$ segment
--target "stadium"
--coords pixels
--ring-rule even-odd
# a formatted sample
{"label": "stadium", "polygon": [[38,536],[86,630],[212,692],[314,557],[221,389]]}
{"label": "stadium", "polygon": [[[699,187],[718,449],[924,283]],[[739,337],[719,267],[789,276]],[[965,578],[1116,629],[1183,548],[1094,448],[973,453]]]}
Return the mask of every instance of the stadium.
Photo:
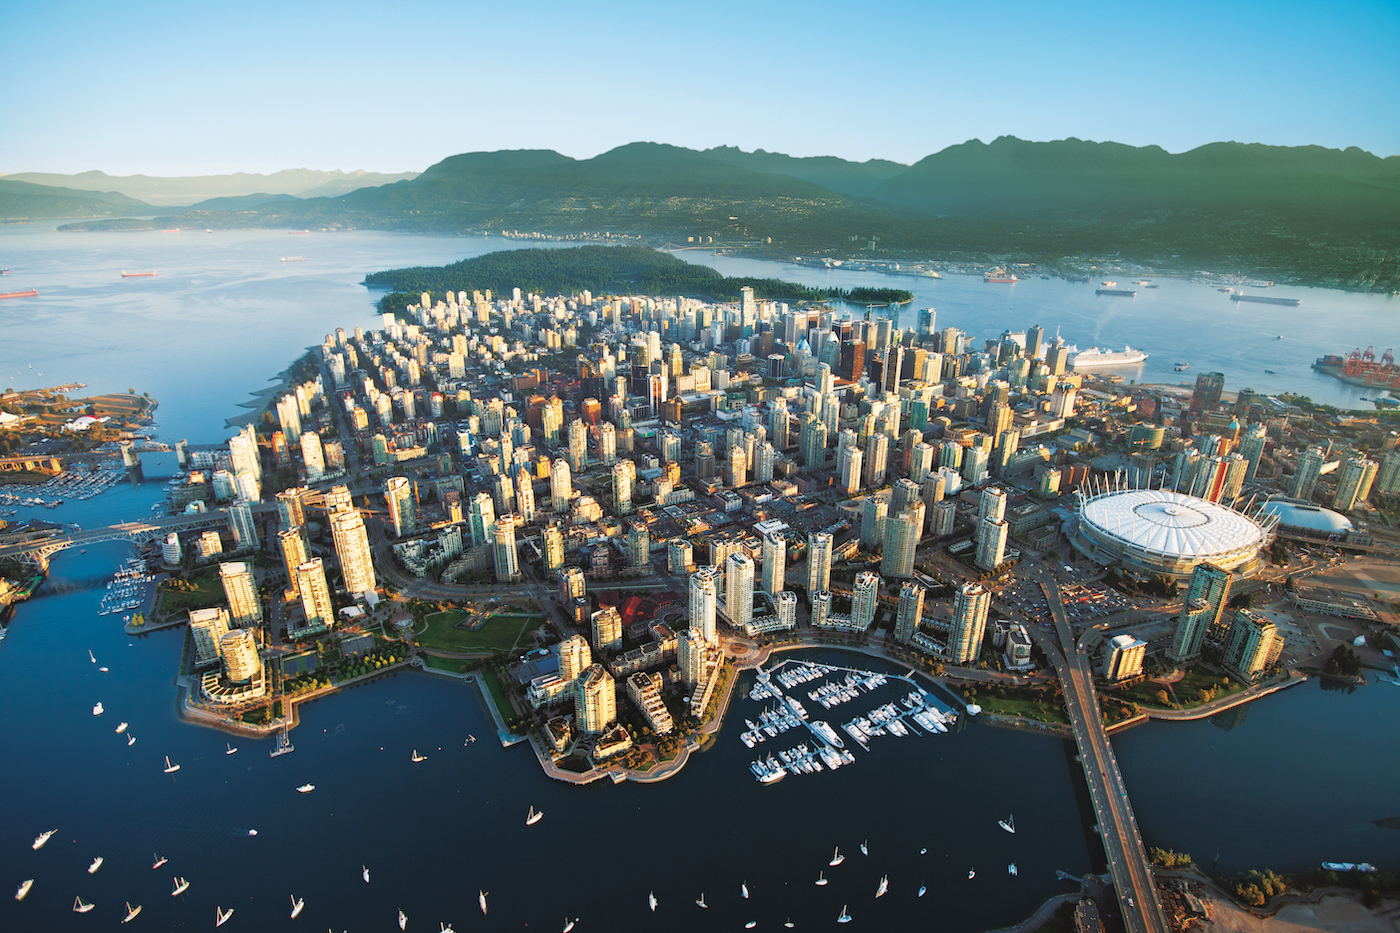
{"label": "stadium", "polygon": [[1261,512],[1255,517],[1222,504],[1166,489],[1118,489],[1097,492],[1081,491],[1075,533],[1070,537],[1076,548],[1096,563],[1119,566],[1137,573],[1164,574],[1180,578],[1188,577],[1197,564],[1206,562],[1246,576],[1258,570],[1261,552],[1271,543],[1277,517]]}

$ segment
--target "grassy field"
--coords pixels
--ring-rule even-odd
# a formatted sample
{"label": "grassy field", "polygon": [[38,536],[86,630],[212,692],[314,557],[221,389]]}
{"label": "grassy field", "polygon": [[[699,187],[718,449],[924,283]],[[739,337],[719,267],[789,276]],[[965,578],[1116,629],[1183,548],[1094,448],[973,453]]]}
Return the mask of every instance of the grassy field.
{"label": "grassy field", "polygon": [[1016,696],[1001,697],[990,695],[978,690],[972,701],[980,706],[984,712],[992,713],[1048,723],[1067,724],[1068,720],[1062,705],[1057,701],[1048,701],[1024,698]]}
{"label": "grassy field", "polygon": [[510,719],[514,714],[514,710],[507,695],[504,686],[495,672],[483,670],[478,673],[487,685],[497,709],[503,719]]}
{"label": "grassy field", "polygon": [[464,617],[462,613],[453,611],[433,613],[425,617],[426,630],[416,637],[421,647],[437,650],[455,652],[510,650],[527,630],[536,627],[545,620],[542,615],[497,615],[490,617],[477,631],[455,628],[456,623]]}
{"label": "grassy field", "polygon": [[455,658],[441,658],[430,655],[420,654],[419,656],[427,667],[438,670],[454,673],[460,673],[463,666],[479,662],[473,662]]}
{"label": "grassy field", "polygon": [[196,585],[194,591],[174,591],[162,586],[161,612],[165,615],[177,615],[192,609],[207,608],[217,606],[226,602],[226,596],[219,578],[218,565],[203,569],[188,580]]}

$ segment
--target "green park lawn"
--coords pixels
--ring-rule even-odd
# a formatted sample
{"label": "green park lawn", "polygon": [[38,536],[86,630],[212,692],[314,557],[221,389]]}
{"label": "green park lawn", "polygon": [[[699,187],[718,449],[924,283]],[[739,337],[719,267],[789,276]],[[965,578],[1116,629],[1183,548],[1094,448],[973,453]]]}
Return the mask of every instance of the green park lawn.
{"label": "green park lawn", "polygon": [[1030,698],[1013,695],[1004,697],[992,695],[983,691],[979,690],[971,701],[979,705],[984,712],[1048,723],[1067,724],[1068,720],[1063,707],[1058,700],[1049,701],[1038,698]]}
{"label": "green park lawn", "polygon": [[417,636],[418,644],[426,649],[454,652],[464,652],[502,650],[510,651],[527,630],[536,627],[545,620],[542,615],[493,615],[476,631],[454,627],[465,615],[455,611],[433,613],[425,617],[426,630]]}
{"label": "green park lawn", "polygon": [[192,609],[210,608],[226,602],[226,597],[219,577],[217,565],[205,569],[192,576],[188,582],[195,584],[194,591],[175,591],[162,586],[161,612],[166,616],[182,614]]}

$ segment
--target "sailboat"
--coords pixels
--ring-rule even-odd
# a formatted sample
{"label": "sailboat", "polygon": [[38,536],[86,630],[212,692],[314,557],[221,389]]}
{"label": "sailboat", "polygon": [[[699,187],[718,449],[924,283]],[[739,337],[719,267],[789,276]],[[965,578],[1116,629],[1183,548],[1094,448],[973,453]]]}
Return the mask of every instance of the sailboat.
{"label": "sailboat", "polygon": [[1015,834],[1016,830],[1014,824],[1014,815],[1009,815],[1006,820],[999,820],[998,824],[1002,829],[1011,834]]}
{"label": "sailboat", "polygon": [[876,898],[882,897],[888,890],[888,876],[882,876],[878,885],[875,895]]}
{"label": "sailboat", "polygon": [[528,814],[527,813],[526,825],[533,825],[541,819],[543,815],[543,811],[535,811],[531,804]]}
{"label": "sailboat", "polygon": [[828,884],[828,879],[823,878],[825,873],[819,872],[819,878],[816,880],[815,884],[819,886],[824,886]]}
{"label": "sailboat", "polygon": [[230,919],[234,912],[234,908],[229,908],[226,912],[216,906],[216,927],[221,926]]}
{"label": "sailboat", "polygon": [[756,920],[749,920],[745,925],[745,929],[753,929],[756,925]]}
{"label": "sailboat", "polygon": [[165,762],[166,766],[164,769],[164,773],[173,773],[180,770],[180,765],[176,764],[172,765],[168,756],[165,756]]}
{"label": "sailboat", "polygon": [[51,836],[55,834],[57,830],[56,829],[41,833],[33,842],[32,847],[35,851],[39,849],[49,840]]}
{"label": "sailboat", "polygon": [[707,908],[708,906],[705,902],[703,891],[699,898],[695,901],[696,905],[702,908]]}
{"label": "sailboat", "polygon": [[567,917],[562,933],[570,933],[579,918],[577,918],[570,920]]}
{"label": "sailboat", "polygon": [[1018,869],[1016,863],[1009,863],[1008,870],[1008,874],[1014,876],[1018,876]]}
{"label": "sailboat", "polygon": [[921,884],[917,894],[918,897],[923,897],[927,890],[927,886]]}
{"label": "sailboat", "polygon": [[140,904],[133,908],[127,901],[126,903],[127,913],[121,922],[124,924],[129,922],[139,914],[142,908]]}
{"label": "sailboat", "polygon": [[426,756],[420,755],[415,748],[414,750],[411,759],[414,763],[419,762],[426,760]]}
{"label": "sailboat", "polygon": [[175,877],[173,885],[172,896],[177,896],[185,891],[189,887],[189,883],[184,877]]}
{"label": "sailboat", "polygon": [[79,895],[75,900],[72,910],[79,913],[85,913],[91,911],[94,907],[96,903],[84,903]]}
{"label": "sailboat", "polygon": [[842,912],[838,915],[837,922],[840,923],[849,923],[852,919],[847,910],[847,905],[843,905]]}
{"label": "sailboat", "polygon": [[844,856],[840,855],[838,846],[835,850],[833,857],[829,862],[829,866],[839,866],[844,860]]}
{"label": "sailboat", "polygon": [[90,661],[95,664],[96,662],[95,657],[90,649],[89,652]]}
{"label": "sailboat", "polygon": [[239,750],[235,747],[231,746],[231,743],[226,743],[226,755],[230,755],[235,753]]}
{"label": "sailboat", "polygon": [[368,884],[370,881],[370,873],[367,867],[362,865],[362,875],[364,882]]}
{"label": "sailboat", "polygon": [[483,915],[487,915],[487,897],[486,892],[479,890],[479,904]]}
{"label": "sailboat", "polygon": [[90,874],[95,874],[104,862],[104,858],[100,856],[95,858],[86,871]]}
{"label": "sailboat", "polygon": [[136,740],[135,736],[127,732],[127,745],[129,746],[135,744]]}
{"label": "sailboat", "polygon": [[128,723],[123,721],[116,727],[115,732],[118,734],[125,732],[128,727]]}
{"label": "sailboat", "polygon": [[784,926],[786,928],[794,928],[794,923],[789,919],[785,921]]}
{"label": "sailboat", "polygon": [[22,882],[19,886],[16,893],[15,898],[18,901],[22,901],[27,895],[32,887],[33,879],[29,879]]}
{"label": "sailboat", "polygon": [[745,881],[741,885],[741,891],[742,895],[745,899],[749,898],[749,894]]}
{"label": "sailboat", "polygon": [[398,922],[401,930],[406,930],[407,919],[408,919],[401,909],[398,913]]}
{"label": "sailboat", "polygon": [[168,858],[160,856],[157,854],[153,854],[154,862],[152,869],[157,869],[168,862]]}
{"label": "sailboat", "polygon": [[975,878],[975,869],[970,869],[968,875],[968,880],[971,880]]}
{"label": "sailboat", "polygon": [[290,917],[294,919],[297,917],[304,908],[304,899],[298,899],[293,895],[291,896],[292,906]]}
{"label": "sailboat", "polygon": [[653,913],[657,909],[658,902],[653,892],[649,892],[649,896],[648,898],[650,909]]}
{"label": "sailboat", "polygon": [[859,847],[861,852],[863,856],[868,856],[868,848],[867,841],[862,841]]}

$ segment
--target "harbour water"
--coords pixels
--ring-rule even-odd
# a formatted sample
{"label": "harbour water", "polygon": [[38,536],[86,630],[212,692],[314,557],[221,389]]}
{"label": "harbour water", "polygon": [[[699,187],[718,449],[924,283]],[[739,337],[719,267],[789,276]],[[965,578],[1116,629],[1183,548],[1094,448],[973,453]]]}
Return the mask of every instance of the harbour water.
{"label": "harbour water", "polygon": [[[491,925],[547,929],[581,916],[580,929],[729,929],[755,918],[766,929],[790,915],[800,928],[833,921],[841,906],[885,929],[981,930],[1019,921],[1047,896],[1069,889],[1053,873],[1103,869],[1072,747],[1062,740],[970,723],[952,735],[881,740],[842,770],[758,785],[738,734],[762,706],[740,698],[716,745],[662,785],[559,785],[544,777],[527,748],[500,749],[474,689],[425,674],[401,673],[304,707],[292,755],[268,759],[269,741],[232,740],[240,752],[225,756],[226,736],[179,720],[172,678],[182,655],[182,631],[127,638],[117,616],[96,615],[103,584],[127,554],[118,544],[58,555],[51,585],[16,610],[0,652],[0,781],[9,803],[0,813],[0,882],[36,881],[24,903],[0,897],[0,929],[65,930],[120,919],[123,901],[144,905],[141,920],[170,927],[206,924],[214,906],[235,907],[232,930],[285,921],[293,895],[307,899],[301,921],[346,930],[388,929],[401,908],[418,930],[438,922],[481,923],[475,892],[488,891]],[[82,380],[90,392],[146,390],[159,400],[158,433],[164,440],[222,441],[239,402],[334,327],[376,326],[362,274],[396,265],[439,264],[517,242],[361,233],[288,237],[284,232],[72,235],[9,227],[0,231],[0,262],[42,297],[0,304],[0,382],[26,387]],[[1366,829],[1370,820],[1398,815],[1393,744],[1400,690],[1382,683],[1346,695],[1301,686],[1252,705],[1243,726],[1225,732],[1208,723],[1150,726],[1115,739],[1147,841],[1240,868],[1299,869],[1324,858],[1396,863],[1395,831]],[[1038,280],[1016,285],[1014,312],[977,279],[931,282],[709,257],[727,271],[842,284],[912,285],[948,324],[983,337],[1039,321],[1081,345],[1133,343],[1166,360],[1206,353],[1215,340],[1117,314],[1089,329],[1090,311],[1106,307],[1086,286]],[[158,481],[19,515],[96,526],[146,515],[165,490]],[[1327,340],[1362,344],[1385,328],[1386,299],[1329,293],[1283,314],[1314,313],[1328,301],[1342,308]],[[1218,292],[1180,282],[1184,307],[1208,316]],[[1292,389],[1327,401],[1309,373],[1274,365]],[[170,473],[169,454],[146,458],[148,476]],[[120,269],[159,269],[156,279],[120,280]],[[69,909],[77,894],[99,906],[81,917]],[[192,883],[179,899],[168,894],[175,873]],[[31,839],[55,826],[59,832],[37,853]],[[547,815],[527,830],[523,818],[532,804]],[[836,870],[825,865],[838,844],[848,860]],[[890,875],[890,894],[873,900],[879,876]],[[1016,837],[995,825],[1014,812]],[[158,872],[150,869],[152,852],[171,858]],[[135,746],[112,731],[127,720]],[[106,859],[97,875],[83,871],[96,855]],[[1236,329],[1219,338],[1223,362]],[[182,769],[162,774],[166,754]],[[293,250],[308,262],[280,264]],[[1308,346],[1307,361],[1330,347]],[[824,868],[832,884],[812,885]]]}

